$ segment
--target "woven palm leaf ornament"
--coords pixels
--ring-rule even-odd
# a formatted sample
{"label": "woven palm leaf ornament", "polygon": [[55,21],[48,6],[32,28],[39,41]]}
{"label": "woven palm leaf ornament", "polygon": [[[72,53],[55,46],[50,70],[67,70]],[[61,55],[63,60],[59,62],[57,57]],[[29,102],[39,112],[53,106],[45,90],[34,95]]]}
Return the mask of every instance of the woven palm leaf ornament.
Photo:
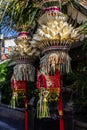
{"label": "woven palm leaf ornament", "polygon": [[[31,57],[33,57],[31,56],[35,54],[33,52],[32,54],[32,49],[31,49],[32,47],[30,46],[28,34],[27,32],[21,32],[15,40],[16,46],[15,46],[10,54],[10,56],[11,60],[15,61],[16,66],[15,64],[14,69],[14,74],[13,72],[15,79],[15,80],[19,81],[18,80],[22,81],[23,80],[30,81],[34,81],[34,76],[35,72],[34,74],[35,69],[32,64],[33,60]],[[31,64],[30,62],[31,60]]]}
{"label": "woven palm leaf ornament", "polygon": [[[36,32],[33,37],[33,41],[31,42],[35,43],[36,46],[42,50],[42,54],[44,55],[41,59],[41,67],[42,65],[45,69],[50,71],[49,68],[53,68],[55,71],[55,66],[58,65],[58,67],[61,72],[65,72],[69,73],[70,71],[70,63],[71,59],[68,54],[68,52],[73,43],[74,43],[79,40],[82,35],[83,29],[84,28],[77,27],[79,28],[75,28],[72,26],[73,25],[68,23],[68,16],[61,12],[60,5],[62,6],[64,4],[68,2],[65,0],[43,0],[40,5],[44,10],[45,13],[38,19],[38,22],[39,26]],[[47,69],[46,67],[47,65]]]}

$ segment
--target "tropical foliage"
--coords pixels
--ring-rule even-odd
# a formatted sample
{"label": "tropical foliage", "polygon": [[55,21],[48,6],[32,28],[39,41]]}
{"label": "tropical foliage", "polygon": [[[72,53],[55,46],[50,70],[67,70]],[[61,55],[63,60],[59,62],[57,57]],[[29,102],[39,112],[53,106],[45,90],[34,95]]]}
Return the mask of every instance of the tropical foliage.
{"label": "tropical foliage", "polygon": [[[78,105],[76,104],[80,105],[80,108],[86,106],[87,106],[87,51],[86,53],[87,49],[87,44],[84,44],[82,48],[83,53],[84,51],[84,55],[83,59],[82,59],[78,61],[77,62],[78,65],[77,66],[74,70],[74,68],[72,68],[72,72],[68,74],[65,78],[65,79],[66,84],[67,82],[66,87],[68,83],[68,87],[71,88],[73,96],[72,95],[72,100],[73,100],[75,105]],[[87,40],[86,38],[83,42],[86,42]]]}
{"label": "tropical foliage", "polygon": [[8,61],[0,65],[0,90],[2,94],[2,102],[8,104],[9,104],[12,92],[12,90],[10,86],[10,81],[12,73],[12,69],[10,66],[10,70],[8,66]]}
{"label": "tropical foliage", "polygon": [[7,68],[6,67],[8,63],[7,62],[0,65],[0,87],[5,80],[6,80]]}
{"label": "tropical foliage", "polygon": [[[31,28],[34,28],[35,27],[38,16],[40,16],[42,11],[39,9],[40,7],[38,3],[42,2],[40,1],[42,0],[1,0],[0,3],[0,24],[2,28],[2,30],[5,30],[4,33],[11,31],[15,34],[16,32],[14,30],[18,31],[25,30],[29,31],[31,26]],[[68,0],[71,4],[72,3],[73,6],[73,2],[72,0]],[[64,4],[66,1],[66,0],[64,0]],[[87,27],[87,24],[86,25]]]}
{"label": "tropical foliage", "polygon": [[26,0],[3,0],[2,2],[1,0],[1,4],[0,2],[1,6],[0,11],[2,15],[1,16],[0,23],[2,24],[2,28],[4,27],[6,31],[7,28],[7,32],[8,31],[13,29],[17,31],[26,30],[28,31],[29,29],[29,27],[34,26],[36,21],[36,19],[34,18],[38,17],[38,12],[39,10],[36,4],[31,0],[32,1]]}

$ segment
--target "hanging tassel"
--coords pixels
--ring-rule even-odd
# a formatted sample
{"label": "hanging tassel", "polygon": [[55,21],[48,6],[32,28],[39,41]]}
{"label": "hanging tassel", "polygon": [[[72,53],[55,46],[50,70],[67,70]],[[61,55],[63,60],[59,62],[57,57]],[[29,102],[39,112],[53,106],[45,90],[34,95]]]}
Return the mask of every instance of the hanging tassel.
{"label": "hanging tassel", "polygon": [[48,102],[47,97],[49,92],[47,91],[43,88],[41,88],[39,95],[39,99],[37,105],[37,118],[46,118],[50,117],[48,105]]}
{"label": "hanging tassel", "polygon": [[15,108],[16,106],[17,104],[18,106],[18,96],[17,92],[13,92],[13,94],[11,100],[11,108]]}

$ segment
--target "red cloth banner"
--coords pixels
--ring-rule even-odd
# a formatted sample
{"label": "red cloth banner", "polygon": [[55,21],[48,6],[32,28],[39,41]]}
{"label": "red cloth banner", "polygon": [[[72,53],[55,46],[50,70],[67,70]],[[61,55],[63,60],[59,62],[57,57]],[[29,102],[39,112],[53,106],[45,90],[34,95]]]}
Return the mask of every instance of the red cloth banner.
{"label": "red cloth banner", "polygon": [[37,87],[39,90],[42,86],[43,87],[47,89],[47,87],[46,78],[44,74],[40,74],[40,75],[37,80]]}
{"label": "red cloth banner", "polygon": [[14,76],[12,76],[11,81],[11,86],[13,91],[26,91],[27,83],[26,81],[16,81],[14,78]]}
{"label": "red cloth banner", "polygon": [[26,81],[16,81],[15,86],[15,90],[18,91],[26,91],[27,83]]}
{"label": "red cloth banner", "polygon": [[55,75],[51,76],[53,75],[49,75],[49,79],[50,79],[52,83],[50,87],[47,88],[50,89],[50,91],[56,91],[60,92],[60,81],[61,83],[60,78],[60,73],[57,69]]}
{"label": "red cloth banner", "polygon": [[[42,73],[38,76],[37,74],[38,79],[37,77],[37,88],[40,89],[42,87],[48,89],[49,91],[53,91],[57,92],[55,91],[60,92],[60,73],[57,69],[55,75],[53,75],[53,76],[49,74],[50,75],[46,75],[43,73]],[[50,82],[50,85],[47,83]]]}

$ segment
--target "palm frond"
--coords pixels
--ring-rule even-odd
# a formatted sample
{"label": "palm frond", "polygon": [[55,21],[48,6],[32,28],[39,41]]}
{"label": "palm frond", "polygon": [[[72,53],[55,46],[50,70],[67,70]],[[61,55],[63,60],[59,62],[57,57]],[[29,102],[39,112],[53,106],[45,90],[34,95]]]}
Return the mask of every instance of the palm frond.
{"label": "palm frond", "polygon": [[3,15],[1,19],[1,21],[2,25],[4,20],[4,25],[5,25],[10,28],[14,29],[18,31],[18,28],[20,31],[21,27],[23,30],[23,26],[26,30],[29,29],[29,26],[33,26],[35,23],[35,17],[37,17],[38,10],[37,5],[34,1],[34,4],[32,0],[31,1],[27,0],[4,0],[4,6],[0,7],[2,8],[2,11]]}

